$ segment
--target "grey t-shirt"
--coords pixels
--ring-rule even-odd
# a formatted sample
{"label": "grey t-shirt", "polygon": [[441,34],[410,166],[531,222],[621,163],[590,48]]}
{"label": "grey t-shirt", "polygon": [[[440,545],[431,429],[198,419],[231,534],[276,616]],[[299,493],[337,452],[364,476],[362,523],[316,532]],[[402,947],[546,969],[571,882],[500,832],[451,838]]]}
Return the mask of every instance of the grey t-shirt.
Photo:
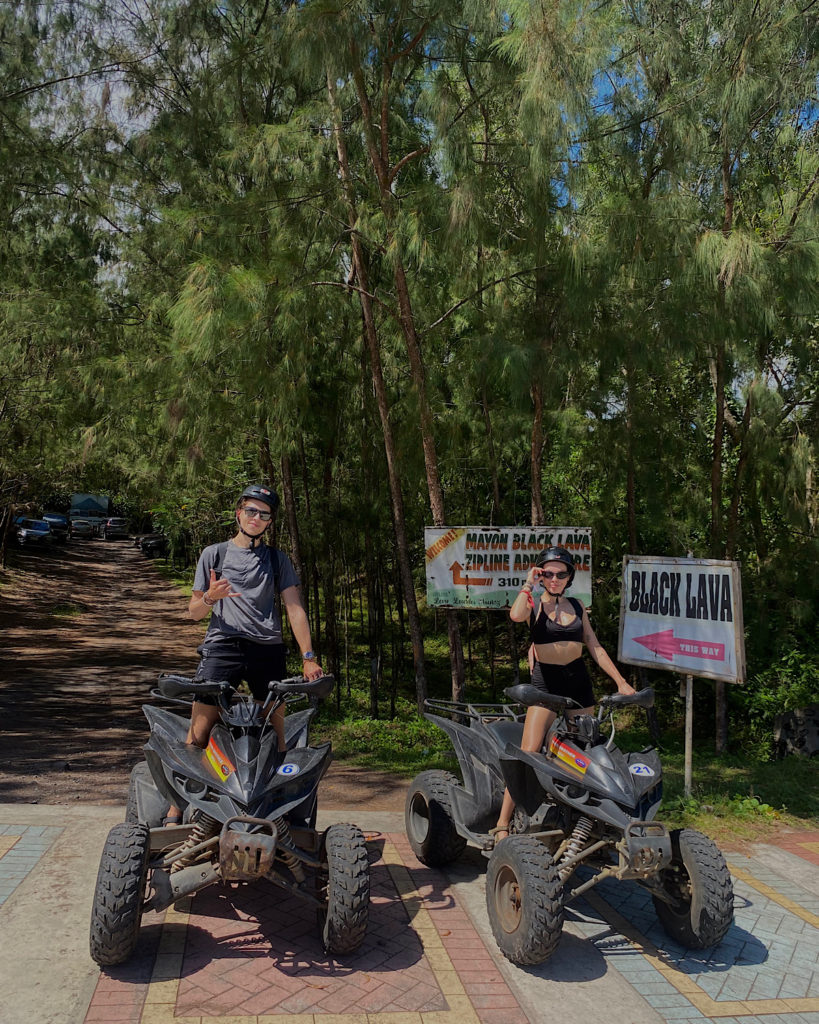
{"label": "grey t-shirt", "polygon": [[[223,599],[214,606],[204,643],[210,643],[225,638],[242,637],[260,643],[283,644],[281,620],[276,607],[274,575],[277,575],[279,592],[298,585],[300,581],[290,560],[283,552],[263,544],[251,549],[243,548],[229,541],[216,571],[218,578],[226,578],[241,596]],[[216,555],[220,545],[211,545],[204,549],[198,561],[193,589],[206,592],[210,584],[210,570],[215,567]]]}

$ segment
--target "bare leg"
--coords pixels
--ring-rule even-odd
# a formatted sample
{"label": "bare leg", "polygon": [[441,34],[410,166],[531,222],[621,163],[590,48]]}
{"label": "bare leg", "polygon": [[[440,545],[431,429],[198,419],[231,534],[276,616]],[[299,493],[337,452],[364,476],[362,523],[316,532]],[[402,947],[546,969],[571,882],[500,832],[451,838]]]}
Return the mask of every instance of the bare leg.
{"label": "bare leg", "polygon": [[[203,749],[207,746],[212,728],[219,719],[219,708],[215,705],[210,705],[195,701],[192,703],[191,719],[186,739],[186,743]],[[169,824],[174,824],[181,820],[181,808],[171,805],[166,818]]]}
{"label": "bare leg", "polygon": [[271,707],[267,713],[267,718],[272,721],[273,727],[277,735],[279,752],[286,752],[286,746],[284,726],[285,712],[285,705],[282,704],[275,708]]}
{"label": "bare leg", "polygon": [[[528,707],[525,719],[521,749],[528,752],[536,752],[541,749],[547,732],[556,717],[554,712],[541,707]],[[509,827],[515,804],[511,795],[506,788],[504,795],[501,809],[495,831],[496,842],[505,837],[509,834]]]}

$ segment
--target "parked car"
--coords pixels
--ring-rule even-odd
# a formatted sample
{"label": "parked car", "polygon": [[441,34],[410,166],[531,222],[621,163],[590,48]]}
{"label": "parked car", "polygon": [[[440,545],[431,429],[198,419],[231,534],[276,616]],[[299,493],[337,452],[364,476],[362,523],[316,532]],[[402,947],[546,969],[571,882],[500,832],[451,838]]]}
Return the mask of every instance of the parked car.
{"label": "parked car", "polygon": [[28,519],[24,519],[17,523],[15,528],[17,543],[22,546],[35,544],[41,546],[53,539],[49,523],[43,520]]}
{"label": "parked car", "polygon": [[87,519],[76,518],[71,520],[70,529],[70,534],[71,538],[91,539],[94,535],[94,528],[92,522]]}
{"label": "parked car", "polygon": [[127,521],[125,518],[114,517],[104,520],[100,528],[100,537],[105,540],[112,539],[120,539],[128,537]]}
{"label": "parked car", "polygon": [[68,519],[64,514],[53,512],[45,512],[42,517],[42,520],[48,523],[52,534],[55,540],[64,544],[68,539],[69,531]]}
{"label": "parked car", "polygon": [[154,534],[143,535],[140,540],[140,550],[148,557],[158,557],[164,555],[167,551],[168,546],[167,537],[160,533],[152,533]]}

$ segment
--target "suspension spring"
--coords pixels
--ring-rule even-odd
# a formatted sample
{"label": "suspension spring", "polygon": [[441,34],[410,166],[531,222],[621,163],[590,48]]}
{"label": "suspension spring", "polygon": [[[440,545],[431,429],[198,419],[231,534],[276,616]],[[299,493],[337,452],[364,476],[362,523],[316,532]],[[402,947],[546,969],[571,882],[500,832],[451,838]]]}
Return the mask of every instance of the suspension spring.
{"label": "suspension spring", "polygon": [[573,867],[569,864],[561,869],[560,865],[573,860],[588,840],[593,828],[593,821],[586,816],[581,816],[576,824],[567,846],[560,859],[558,869],[562,882],[571,874]]}
{"label": "suspension spring", "polygon": [[[188,837],[178,849],[177,854],[184,854],[184,850],[190,850],[214,836],[220,831],[220,824],[216,819],[200,811]],[[189,856],[178,856],[171,867],[171,874],[195,862],[197,854]]]}
{"label": "suspension spring", "polygon": [[281,816],[274,821],[278,831],[279,845],[278,849],[279,855],[299,883],[303,882],[305,877],[301,862],[290,848],[294,845],[288,822]]}

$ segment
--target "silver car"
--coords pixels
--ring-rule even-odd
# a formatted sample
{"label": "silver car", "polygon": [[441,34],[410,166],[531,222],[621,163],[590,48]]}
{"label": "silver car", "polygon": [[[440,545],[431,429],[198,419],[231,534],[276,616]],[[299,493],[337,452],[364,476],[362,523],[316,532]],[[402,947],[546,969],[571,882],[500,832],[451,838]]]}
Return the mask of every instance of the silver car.
{"label": "silver car", "polygon": [[105,540],[112,539],[122,539],[128,537],[127,520],[124,518],[115,517],[104,520],[100,529],[100,537]]}
{"label": "silver car", "polygon": [[92,522],[87,519],[78,518],[71,520],[70,533],[71,538],[76,538],[91,539],[94,535],[94,528]]}

